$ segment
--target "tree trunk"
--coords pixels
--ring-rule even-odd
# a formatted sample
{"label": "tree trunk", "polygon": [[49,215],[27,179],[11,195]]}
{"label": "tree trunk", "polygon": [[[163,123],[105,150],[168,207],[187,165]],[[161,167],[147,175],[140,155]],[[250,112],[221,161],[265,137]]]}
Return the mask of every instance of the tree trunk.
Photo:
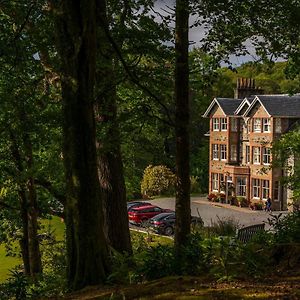
{"label": "tree trunk", "polygon": [[[98,40],[102,42],[98,46],[98,59],[101,63],[101,68],[97,69],[96,73],[100,80],[97,81],[97,94],[102,96],[96,96],[97,118],[99,126],[98,135],[98,165],[101,193],[103,200],[105,223],[105,232],[111,247],[121,253],[125,252],[132,253],[126,201],[126,193],[121,152],[119,127],[117,119],[117,104],[116,85],[114,75],[112,48],[107,38],[109,27],[107,21],[105,1],[97,1]],[[105,81],[101,80],[101,78],[105,78]]]}
{"label": "tree trunk", "polygon": [[22,230],[23,234],[21,239],[19,243],[20,243],[21,253],[24,267],[24,271],[25,275],[29,276],[31,274],[30,270],[29,249],[28,244],[29,246],[28,239],[28,219],[27,206],[27,202],[25,190],[21,188],[19,192],[20,202],[21,214],[22,226]]}
{"label": "tree trunk", "polygon": [[181,247],[186,243],[187,238],[190,233],[190,216],[191,212],[190,205],[190,189],[189,166],[189,76],[188,53],[188,30],[189,8],[189,0],[176,0],[176,17],[175,40],[176,59],[175,72],[175,123],[176,145],[176,202],[176,215],[175,238],[175,251],[180,259]]}
{"label": "tree trunk", "polygon": [[30,273],[33,278],[37,275],[36,274],[42,273],[42,268],[41,255],[39,246],[38,233],[38,217],[36,195],[36,190],[34,184],[34,180],[30,177],[27,184],[28,194],[28,238],[29,259],[30,269]]}
{"label": "tree trunk", "polygon": [[64,139],[63,151],[66,176],[67,197],[66,208],[68,284],[71,289],[79,289],[89,285],[101,284],[105,281],[110,270],[109,253],[103,227],[103,209],[100,194],[100,188],[97,170],[96,142],[95,137],[94,96],[96,54],[96,7],[95,0],[84,1],[80,0],[75,2],[71,0],[66,0],[61,3],[61,11],[57,11],[58,15],[58,49],[61,57],[62,67],[62,92],[64,123],[63,127]]}
{"label": "tree trunk", "polygon": [[[37,274],[42,273],[42,267],[41,256],[38,237],[38,217],[36,197],[36,193],[34,184],[34,180],[30,177],[28,180],[27,184],[21,183],[19,187],[20,207],[20,212],[22,223],[22,227],[23,235],[20,241],[21,251],[24,267],[25,274],[34,278]],[[18,115],[20,123],[24,129],[24,133],[22,134],[23,144],[26,159],[22,159],[21,156],[15,135],[13,133],[11,127],[9,130],[11,141],[11,153],[19,176],[23,175],[25,164],[28,172],[31,172],[33,164],[33,156],[30,138],[26,129],[27,116],[22,103],[17,105]]]}

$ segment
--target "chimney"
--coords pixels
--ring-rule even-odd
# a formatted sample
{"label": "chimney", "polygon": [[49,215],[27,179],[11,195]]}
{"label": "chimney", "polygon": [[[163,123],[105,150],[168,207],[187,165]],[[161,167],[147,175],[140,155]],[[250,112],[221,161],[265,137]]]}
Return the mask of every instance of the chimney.
{"label": "chimney", "polygon": [[255,79],[251,78],[237,78],[237,84],[235,89],[234,90],[234,98],[237,99],[242,99],[249,96],[263,94],[263,89],[259,88],[255,86]]}

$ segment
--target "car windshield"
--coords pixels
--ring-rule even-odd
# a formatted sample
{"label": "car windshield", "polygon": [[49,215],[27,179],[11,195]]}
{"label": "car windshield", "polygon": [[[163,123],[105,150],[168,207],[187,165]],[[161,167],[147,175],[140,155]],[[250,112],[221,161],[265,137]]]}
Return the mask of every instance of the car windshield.
{"label": "car windshield", "polygon": [[175,214],[166,213],[162,213],[158,215],[157,215],[151,219],[158,221],[166,218],[167,217],[174,215],[175,217]]}

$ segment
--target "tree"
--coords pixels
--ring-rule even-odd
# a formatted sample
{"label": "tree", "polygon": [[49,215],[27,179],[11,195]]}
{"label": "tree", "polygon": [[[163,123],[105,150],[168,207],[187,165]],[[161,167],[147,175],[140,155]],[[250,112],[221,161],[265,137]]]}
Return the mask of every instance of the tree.
{"label": "tree", "polygon": [[119,125],[117,119],[117,88],[114,65],[116,59],[116,55],[112,55],[113,48],[109,40],[110,36],[109,26],[107,18],[107,10],[105,1],[99,1],[97,4],[97,27],[98,45],[97,54],[98,62],[96,72],[97,81],[96,88],[96,108],[98,131],[97,137],[98,151],[98,170],[104,211],[105,223],[105,230],[110,246],[121,253],[127,252],[128,253],[132,252],[128,222],[128,216],[126,202],[126,193],[121,151]]}
{"label": "tree", "polygon": [[179,259],[182,247],[187,241],[188,236],[190,232],[190,220],[191,216],[190,201],[189,146],[189,71],[188,52],[189,42],[188,40],[189,0],[176,0],[176,16],[175,39],[175,118],[176,153],[176,215],[175,238],[175,249]]}
{"label": "tree", "polygon": [[104,233],[103,226],[104,222],[102,200],[100,196],[100,189],[97,166],[96,139],[96,131],[94,109],[94,100],[96,53],[96,12],[98,8],[102,14],[103,5],[96,6],[96,0],[75,2],[67,0],[62,2],[60,7],[55,7],[57,22],[57,46],[61,60],[61,78],[64,122],[63,126],[64,140],[63,150],[66,179],[66,217],[68,282],[71,289],[79,289],[85,286],[103,283],[109,274],[110,268],[108,246]]}

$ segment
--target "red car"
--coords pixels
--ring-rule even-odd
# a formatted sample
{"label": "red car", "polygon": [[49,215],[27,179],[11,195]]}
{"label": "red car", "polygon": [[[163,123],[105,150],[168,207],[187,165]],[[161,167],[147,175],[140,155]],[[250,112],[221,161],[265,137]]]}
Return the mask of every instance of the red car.
{"label": "red car", "polygon": [[147,205],[139,207],[134,207],[128,212],[129,222],[135,224],[140,224],[153,217],[161,213],[166,212],[172,212],[172,210],[168,209],[164,209],[157,206],[151,205]]}

